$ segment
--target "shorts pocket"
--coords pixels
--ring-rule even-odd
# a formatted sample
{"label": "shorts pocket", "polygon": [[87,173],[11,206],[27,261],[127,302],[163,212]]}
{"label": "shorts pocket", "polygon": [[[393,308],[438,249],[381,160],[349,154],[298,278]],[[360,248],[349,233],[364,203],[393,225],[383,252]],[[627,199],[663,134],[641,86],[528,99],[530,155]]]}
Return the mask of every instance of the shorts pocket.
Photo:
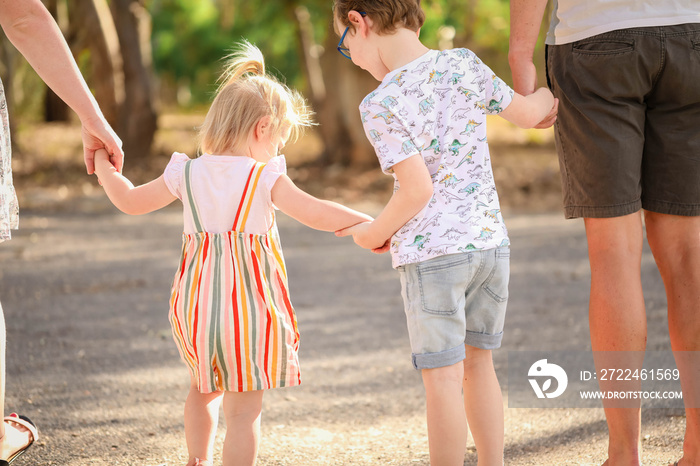
{"label": "shorts pocket", "polygon": [[502,303],[508,299],[508,288],[510,272],[510,248],[497,248],[495,254],[496,255],[494,265],[488,277],[484,282],[483,287],[487,294],[497,302]]}
{"label": "shorts pocket", "polygon": [[471,278],[470,268],[473,261],[473,253],[444,256],[418,264],[417,271],[420,289],[422,310],[427,313],[439,315],[454,315],[464,304],[466,287]]}
{"label": "shorts pocket", "polygon": [[598,38],[600,39],[588,39],[575,42],[572,45],[573,53],[581,55],[601,56],[616,55],[632,52],[635,50],[635,44],[634,40],[628,39]]}

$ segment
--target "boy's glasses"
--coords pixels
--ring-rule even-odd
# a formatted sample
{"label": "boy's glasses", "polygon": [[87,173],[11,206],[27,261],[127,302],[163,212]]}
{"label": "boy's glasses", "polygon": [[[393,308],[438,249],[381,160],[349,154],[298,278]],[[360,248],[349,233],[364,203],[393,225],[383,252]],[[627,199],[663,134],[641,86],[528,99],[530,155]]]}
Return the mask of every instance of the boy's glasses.
{"label": "boy's glasses", "polygon": [[[349,59],[351,59],[350,51],[347,47],[343,45],[344,40],[348,31],[350,27],[348,25],[344,31],[338,44],[337,49],[343,56]],[[360,12],[358,13],[362,16],[366,16],[366,12]]]}

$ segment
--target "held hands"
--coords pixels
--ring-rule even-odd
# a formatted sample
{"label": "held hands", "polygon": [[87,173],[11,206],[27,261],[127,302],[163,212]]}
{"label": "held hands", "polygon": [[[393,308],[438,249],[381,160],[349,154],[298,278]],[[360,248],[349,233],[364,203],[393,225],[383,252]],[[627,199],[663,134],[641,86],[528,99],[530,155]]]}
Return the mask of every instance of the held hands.
{"label": "held hands", "polygon": [[363,222],[347,228],[336,231],[335,233],[337,237],[352,236],[357,245],[365,249],[369,249],[373,252],[379,254],[387,252],[389,250],[390,242],[390,238],[380,242],[373,238],[369,229],[371,222]]}
{"label": "held hands", "polygon": [[104,119],[98,119],[83,121],[81,130],[84,150],[84,159],[88,175],[95,172],[96,153],[100,150],[105,150],[105,155],[110,163],[121,173],[124,161],[124,154],[122,148],[122,142],[109,125]]}
{"label": "held hands", "polygon": [[98,181],[102,184],[100,178],[104,178],[109,172],[113,170],[115,171],[117,170],[113,162],[115,158],[109,155],[107,151],[103,148],[100,148],[94,151],[93,166],[93,173],[98,176]]}
{"label": "held hands", "polygon": [[555,98],[554,103],[552,108],[548,114],[541,122],[533,128],[540,129],[545,129],[551,127],[555,122],[557,118],[558,110],[559,99]]}
{"label": "held hands", "polygon": [[[508,57],[513,80],[513,90],[518,93],[525,96],[538,92],[552,92],[545,88],[537,89],[537,71],[531,57],[514,54]],[[551,127],[555,122],[557,117],[559,100],[555,98],[553,106],[548,115],[539,123],[533,128],[540,129],[545,129]]]}

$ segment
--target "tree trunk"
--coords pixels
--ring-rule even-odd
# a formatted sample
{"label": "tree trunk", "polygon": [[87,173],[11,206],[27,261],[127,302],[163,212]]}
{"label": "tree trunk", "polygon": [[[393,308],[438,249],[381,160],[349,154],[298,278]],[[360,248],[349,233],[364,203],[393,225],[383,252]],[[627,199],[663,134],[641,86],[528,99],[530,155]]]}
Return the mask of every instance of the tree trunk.
{"label": "tree trunk", "polygon": [[151,64],[150,47],[150,17],[144,7],[136,0],[112,0],[111,4],[114,21],[117,31],[122,54],[124,75],[125,97],[119,120],[117,131],[123,140],[125,153],[135,157],[142,157],[149,154],[157,125],[157,119],[152,98],[149,68]]}
{"label": "tree trunk", "polygon": [[106,0],[72,0],[72,8],[70,12],[71,22],[71,43],[74,43],[74,55],[78,55],[80,51],[87,49],[90,53],[91,71],[90,83],[102,112],[107,120],[113,127],[117,127],[120,108],[124,102],[124,76],[119,41],[110,10]]}

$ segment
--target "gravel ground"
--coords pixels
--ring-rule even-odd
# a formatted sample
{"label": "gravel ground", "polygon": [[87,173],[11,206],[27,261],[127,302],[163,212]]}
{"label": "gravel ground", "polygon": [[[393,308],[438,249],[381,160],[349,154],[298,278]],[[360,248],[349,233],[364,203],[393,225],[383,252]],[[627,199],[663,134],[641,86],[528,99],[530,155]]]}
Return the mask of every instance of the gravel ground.
{"label": "gravel ground", "polygon": [[[176,207],[142,217],[129,217],[116,212],[101,199],[85,199],[66,209],[23,211],[21,229],[10,242],[0,245],[0,293],[8,328],[7,394],[6,409],[31,416],[40,428],[41,439],[17,464],[46,465],[184,465],[186,461],[182,414],[189,378],[171,339],[167,318],[168,293],[180,249],[181,213]],[[423,389],[419,374],[412,369],[397,275],[390,267],[390,258],[358,250],[349,239],[310,230],[287,218],[280,218],[280,227],[301,334],[302,387],[269,391],[265,396],[259,465],[428,465]],[[587,320],[589,270],[582,222],[563,220],[561,214],[520,214],[505,212],[513,244],[511,294],[503,347],[493,352],[506,406],[506,465],[600,465],[605,459],[607,431],[601,408],[542,409],[508,407],[507,364],[509,351],[536,350],[590,350]],[[681,409],[647,409],[643,410],[644,465],[664,465],[679,458],[685,421]],[[643,258],[643,277],[648,318],[650,350],[669,350],[663,287],[647,248]],[[477,465],[476,453],[470,437],[465,465]],[[223,425],[217,439],[217,450],[223,438]]]}

